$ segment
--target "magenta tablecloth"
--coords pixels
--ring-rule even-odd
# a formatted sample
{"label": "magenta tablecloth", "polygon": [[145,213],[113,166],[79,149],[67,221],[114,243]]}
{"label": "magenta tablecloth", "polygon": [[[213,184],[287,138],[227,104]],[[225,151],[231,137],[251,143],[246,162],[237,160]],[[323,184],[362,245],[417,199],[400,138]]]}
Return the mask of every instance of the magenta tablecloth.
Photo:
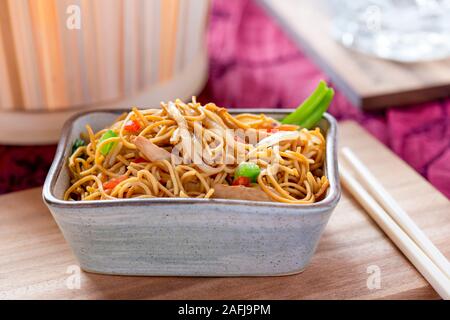
{"label": "magenta tablecloth", "polygon": [[[321,78],[328,79],[301,51],[254,0],[215,0],[213,5],[208,40],[210,55],[210,79],[203,99],[210,99],[220,105],[231,107],[295,107],[311,92]],[[339,120],[352,119],[357,121],[424,176],[437,188],[450,198],[450,98],[430,103],[398,108],[391,108],[383,113],[365,113],[354,107],[337,91],[337,95],[329,111]]]}
{"label": "magenta tablecloth", "polygon": [[[206,90],[201,96],[202,101],[210,100],[227,107],[296,107],[312,90],[320,78],[328,78],[310,61],[303,54],[275,23],[253,0],[214,0],[208,36],[208,43],[210,54],[210,77]],[[329,111],[339,119],[353,119],[357,121],[423,175],[450,199],[450,98],[426,104],[400,108],[392,108],[384,112],[375,114],[364,113],[353,107],[339,92]],[[0,193],[8,192],[41,185],[50,164],[55,148],[54,146],[40,147],[0,147]]]}

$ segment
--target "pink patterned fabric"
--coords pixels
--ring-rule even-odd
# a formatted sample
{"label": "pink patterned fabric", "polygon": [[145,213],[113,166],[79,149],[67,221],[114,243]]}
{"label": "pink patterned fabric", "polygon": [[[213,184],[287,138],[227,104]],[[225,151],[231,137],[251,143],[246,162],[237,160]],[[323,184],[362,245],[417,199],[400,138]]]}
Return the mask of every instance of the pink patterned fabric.
{"label": "pink patterned fabric", "polygon": [[[227,107],[295,107],[310,93],[321,78],[329,80],[300,50],[254,0],[214,0],[208,38],[210,57],[210,78],[205,92],[202,98],[210,100]],[[424,176],[438,189],[450,198],[450,98],[431,103],[399,108],[391,108],[384,112],[376,113],[365,113],[354,107],[337,91],[337,95],[329,111],[339,120],[353,118]]]}

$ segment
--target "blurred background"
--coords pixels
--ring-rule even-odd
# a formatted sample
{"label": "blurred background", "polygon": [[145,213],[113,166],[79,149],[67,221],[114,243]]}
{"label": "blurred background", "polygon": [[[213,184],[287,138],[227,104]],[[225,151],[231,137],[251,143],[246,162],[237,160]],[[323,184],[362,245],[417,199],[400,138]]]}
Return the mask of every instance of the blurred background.
{"label": "blurred background", "polygon": [[187,100],[194,94],[203,103],[211,101],[223,107],[276,108],[295,108],[311,93],[320,79],[325,79],[337,89],[337,94],[329,110],[339,121],[354,120],[390,148],[450,199],[450,2],[435,0],[346,1],[262,0],[0,0],[0,194],[42,185],[53,158],[60,129],[67,118],[80,111],[102,108],[129,108],[135,105],[142,108],[160,105],[158,101],[179,98]]}

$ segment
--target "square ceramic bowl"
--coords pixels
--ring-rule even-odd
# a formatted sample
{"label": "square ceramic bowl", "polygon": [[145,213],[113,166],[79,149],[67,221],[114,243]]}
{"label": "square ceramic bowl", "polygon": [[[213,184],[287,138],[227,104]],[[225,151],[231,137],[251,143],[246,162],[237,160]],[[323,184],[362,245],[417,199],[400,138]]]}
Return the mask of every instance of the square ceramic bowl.
{"label": "square ceramic bowl", "polygon": [[[69,175],[66,166],[72,143],[85,129],[85,125],[89,123],[95,131],[111,124],[121,111],[96,111],[78,115],[66,123],[57,150],[55,158],[44,185],[43,198],[62,232],[84,270],[98,273],[124,275],[220,276],[252,276],[283,275],[301,272],[309,263],[329,218],[340,198],[340,187],[338,179],[336,140],[336,121],[327,113],[319,124],[326,136],[327,142],[325,172],[330,182],[330,187],[326,196],[322,201],[307,205],[296,205],[238,200],[169,198],[134,199],[99,201],[62,201],[64,192],[69,185]],[[292,110],[265,110],[257,109],[258,113],[263,112],[275,118],[281,118]],[[231,113],[252,112],[256,110],[236,110]]]}

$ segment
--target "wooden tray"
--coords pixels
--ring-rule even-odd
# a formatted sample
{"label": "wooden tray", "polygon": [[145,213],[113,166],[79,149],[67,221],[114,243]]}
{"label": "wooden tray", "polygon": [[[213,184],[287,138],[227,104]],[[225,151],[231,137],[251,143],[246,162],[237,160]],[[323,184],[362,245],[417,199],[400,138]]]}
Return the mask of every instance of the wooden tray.
{"label": "wooden tray", "polygon": [[330,32],[330,18],[326,12],[324,1],[294,0],[260,0],[269,13],[275,16],[280,23],[302,47],[306,54],[321,67],[339,89],[346,95],[353,104],[367,110],[380,109],[393,106],[424,102],[443,97],[450,96],[450,59],[438,61],[408,64],[379,59],[355,52],[347,49],[332,39]]}
{"label": "wooden tray", "polygon": [[[437,299],[437,295],[424,279],[345,191],[342,199],[330,220],[323,237],[309,267],[301,274],[279,277],[204,278],[182,277],[131,277],[99,275],[81,272],[80,289],[68,289],[67,284],[75,284],[73,275],[77,267],[77,262],[49,212],[41,200],[41,188],[0,196],[0,298],[65,299],[289,299],[370,299],[374,298],[419,299]],[[450,202],[413,170],[354,122],[339,123],[341,145],[351,147],[437,246],[446,256],[450,258],[450,217]],[[380,269],[381,289],[368,289],[367,282],[371,266],[376,266]]]}

